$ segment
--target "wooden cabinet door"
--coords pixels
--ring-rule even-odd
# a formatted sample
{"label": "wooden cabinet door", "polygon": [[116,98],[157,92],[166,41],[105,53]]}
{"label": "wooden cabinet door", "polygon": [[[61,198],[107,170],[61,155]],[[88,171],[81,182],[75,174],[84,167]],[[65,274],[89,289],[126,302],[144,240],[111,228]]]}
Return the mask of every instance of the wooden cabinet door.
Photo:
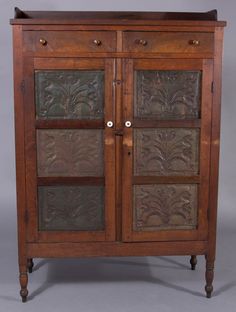
{"label": "wooden cabinet door", "polygon": [[179,240],[207,240],[208,226],[207,216],[208,202],[210,141],[211,129],[212,81],[212,61],[197,59],[165,59],[145,60],[137,59],[124,61],[124,94],[123,98],[124,112],[123,162],[122,231],[123,241],[156,241]]}
{"label": "wooden cabinet door", "polygon": [[26,157],[26,169],[27,173],[26,182],[28,207],[27,212],[28,226],[27,237],[29,242],[98,241],[113,241],[115,236],[115,192],[114,159],[115,143],[111,128],[105,126],[106,121],[114,119],[112,97],[113,60],[96,59],[90,60],[75,58],[29,58],[25,59],[25,84],[24,89]]}

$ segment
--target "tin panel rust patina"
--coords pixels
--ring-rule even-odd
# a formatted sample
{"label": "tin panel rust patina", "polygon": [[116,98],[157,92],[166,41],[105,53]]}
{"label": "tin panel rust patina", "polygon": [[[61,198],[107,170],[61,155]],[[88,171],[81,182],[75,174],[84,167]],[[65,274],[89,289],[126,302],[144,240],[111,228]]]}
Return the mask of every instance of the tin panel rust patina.
{"label": "tin panel rust patina", "polygon": [[197,210],[198,198],[197,200],[198,189],[197,185],[192,184],[154,184],[150,185],[137,185],[133,186],[133,211],[134,215],[133,224],[134,231],[150,231],[167,230],[190,229],[195,229],[197,225]]}
{"label": "tin panel rust patina", "polygon": [[135,86],[134,115],[136,118],[147,119],[174,120],[183,119],[196,119],[200,117],[201,72],[202,71],[185,71],[155,70],[137,70],[135,73]]}
{"label": "tin panel rust patina", "polygon": [[87,186],[42,186],[38,187],[39,224],[39,230],[83,230],[91,231],[92,230],[104,230],[104,186]]}
{"label": "tin panel rust patina", "polygon": [[36,112],[37,118],[44,119],[103,119],[104,94],[104,70],[98,70],[94,71],[90,70],[55,70],[41,71],[37,70],[35,73],[36,107]]}
{"label": "tin panel rust patina", "polygon": [[199,129],[183,128],[153,128],[149,129],[134,129],[134,174],[143,176],[168,175],[166,176],[177,175],[194,175],[198,174],[199,168]]}
{"label": "tin panel rust patina", "polygon": [[37,153],[38,175],[47,177],[48,176],[103,176],[104,168],[103,129],[75,129],[71,130],[65,129],[50,129],[48,130],[37,130]]}

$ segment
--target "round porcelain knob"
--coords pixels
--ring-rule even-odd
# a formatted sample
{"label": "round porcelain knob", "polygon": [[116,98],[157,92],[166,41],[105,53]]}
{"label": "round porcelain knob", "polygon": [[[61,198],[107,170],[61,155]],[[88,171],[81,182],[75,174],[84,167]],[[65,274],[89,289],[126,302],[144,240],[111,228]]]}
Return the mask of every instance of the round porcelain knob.
{"label": "round porcelain knob", "polygon": [[131,127],[131,121],[127,121],[126,120],[125,125],[127,128]]}
{"label": "round porcelain knob", "polygon": [[112,121],[108,121],[107,123],[107,127],[112,128],[113,126],[113,122]]}

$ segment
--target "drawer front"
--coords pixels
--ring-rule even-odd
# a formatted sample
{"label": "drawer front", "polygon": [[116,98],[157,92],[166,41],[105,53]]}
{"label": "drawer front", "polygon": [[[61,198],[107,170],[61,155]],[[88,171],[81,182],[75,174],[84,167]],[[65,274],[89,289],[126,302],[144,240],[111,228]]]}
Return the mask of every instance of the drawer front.
{"label": "drawer front", "polygon": [[213,43],[214,40],[213,33],[207,33],[185,32],[138,32],[128,31],[123,33],[123,50],[126,52],[139,52],[172,53],[213,53],[214,46]]}
{"label": "drawer front", "polygon": [[116,51],[116,32],[110,31],[25,31],[23,37],[24,35],[24,52],[35,52],[39,53],[52,52],[61,52],[65,53],[82,52],[112,52]]}

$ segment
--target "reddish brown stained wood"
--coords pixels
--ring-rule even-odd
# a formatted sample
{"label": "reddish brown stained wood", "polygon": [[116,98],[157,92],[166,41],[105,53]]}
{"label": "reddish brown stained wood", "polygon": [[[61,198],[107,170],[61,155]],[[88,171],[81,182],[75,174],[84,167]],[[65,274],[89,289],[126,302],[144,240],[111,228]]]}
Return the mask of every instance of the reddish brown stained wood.
{"label": "reddish brown stained wood", "polygon": [[[122,237],[123,241],[127,241],[131,240],[131,229],[130,227],[132,223],[132,175],[133,143],[133,139],[132,128],[124,127],[123,146],[123,152],[122,185]],[[123,118],[124,122],[128,121],[133,122],[133,114],[132,110],[133,102],[133,60],[132,59],[128,60],[124,60],[124,65],[123,70],[124,74],[123,97]]]}
{"label": "reddish brown stained wood", "polygon": [[217,21],[217,10],[213,10],[206,12],[156,12],[122,11],[23,11],[16,7],[15,8],[15,19],[36,19],[40,18],[61,19],[69,18],[70,19],[75,19],[80,22],[84,19],[97,19],[102,22],[105,19],[125,20],[130,21],[138,19],[153,20],[184,20],[213,21]]}
{"label": "reddish brown stained wood", "polygon": [[[147,24],[147,20],[142,20],[129,22],[128,20],[120,21],[113,20],[109,19],[102,21],[104,22],[95,21],[92,19],[81,21],[77,21],[65,19],[58,20],[44,19],[38,19],[33,22],[29,19],[17,19],[15,20],[10,20],[11,24],[13,25],[17,24],[22,25],[59,25],[57,24],[66,25],[78,25],[76,24],[85,25],[92,25],[90,24],[99,25],[135,25],[142,26]],[[222,21],[215,22],[213,21],[187,21],[181,20],[177,21],[171,20],[161,21],[153,21],[152,20],[148,21],[148,25],[171,26],[175,26],[173,25],[182,26],[187,26],[192,27],[190,26],[215,27],[222,27],[226,26],[226,22]]]}
{"label": "reddish brown stained wood", "polygon": [[[32,52],[41,51],[47,51],[51,52],[55,51],[59,52],[64,53],[71,51],[78,53],[79,52],[114,52],[116,49],[116,33],[111,31],[32,31],[25,31],[23,35],[24,44],[23,49],[25,51],[34,51]],[[45,44],[40,44],[40,39],[45,40]]]}
{"label": "reddish brown stained wood", "polygon": [[[35,114],[33,105],[34,103],[34,97],[32,92],[33,88],[31,84],[33,81],[33,66],[32,61],[27,63],[26,68],[26,82],[28,94],[27,101],[27,108],[28,110],[26,115],[29,122],[27,125],[26,134],[27,142],[27,155],[26,160],[28,171],[28,201],[30,204],[30,212],[29,216],[32,220],[30,224],[30,231],[28,239],[31,241],[39,239],[45,239],[45,241],[52,239],[62,241],[65,239],[84,240],[89,240],[89,233],[80,235],[80,233],[76,239],[76,234],[67,236],[65,233],[44,233],[39,235],[37,231],[37,225],[38,221],[36,199],[37,199],[36,190],[36,182],[35,178],[36,174],[35,135],[35,130],[34,126],[35,122]],[[109,174],[114,171],[114,137],[112,129],[106,128],[105,131],[105,177],[106,175],[105,184],[106,188],[105,205],[106,235],[105,233],[97,237],[97,239],[104,240],[114,240],[115,231],[114,224],[114,209],[116,208],[111,209],[112,205],[114,206],[113,197],[114,199],[114,175]],[[112,81],[109,77],[113,77],[113,61],[107,60],[105,67],[107,80],[106,81],[106,118],[113,118],[113,107],[110,105],[112,97],[111,90]],[[38,120],[36,123],[36,127],[46,128],[53,127],[64,128],[69,126],[69,122],[64,120],[58,121],[59,120],[46,121]],[[102,122],[98,121],[71,121],[70,127],[74,128],[80,126],[84,128],[98,126],[99,128],[104,127],[103,120]],[[58,64],[46,60],[45,65],[50,64],[52,69],[54,63],[57,66],[63,65],[65,69],[67,64],[69,68],[73,68],[75,64],[64,59]],[[100,67],[105,61],[96,60],[91,62],[90,66],[95,67]],[[81,60],[78,66],[89,69],[89,63],[85,60]],[[92,240],[97,234],[93,235],[91,231]],[[40,66],[40,61],[36,64]],[[91,178],[92,184],[94,183]],[[55,177],[54,180],[56,182]]]}
{"label": "reddish brown stained wood", "polygon": [[121,59],[117,59],[115,63],[115,73],[116,71],[114,82],[113,81],[114,86],[113,91],[114,89],[115,101],[115,129],[118,130],[122,130],[123,126],[123,107],[122,96],[123,86],[123,82],[122,61]]}
{"label": "reddish brown stained wood", "polygon": [[117,135],[116,140],[116,189],[116,201],[115,199],[116,205],[116,241],[122,241],[122,185],[121,181],[122,173],[122,137]]}
{"label": "reddish brown stained wood", "polygon": [[221,85],[222,63],[222,52],[223,32],[223,28],[217,28],[215,34],[215,49],[214,72],[213,71],[214,79],[214,89],[212,111],[211,134],[211,140],[210,163],[210,174],[209,197],[209,234],[208,261],[214,261],[215,257],[216,247],[216,234],[217,212],[218,183],[219,167],[219,159],[220,137],[220,123],[221,101]]}
{"label": "reddish brown stained wood", "polygon": [[205,287],[206,295],[207,298],[211,298],[211,296],[213,289],[213,285],[212,285],[214,277],[214,261],[209,259],[211,258],[210,254],[209,257],[207,254],[206,259],[206,268],[205,275],[206,283]]}
{"label": "reddish brown stained wood", "polygon": [[90,241],[94,242],[99,241],[103,241],[109,240],[106,231],[39,231],[38,234],[38,238],[37,242],[40,243],[40,242],[45,243],[45,242],[49,243],[70,242],[80,242],[84,241],[88,242]]}
{"label": "reddish brown stained wood", "polygon": [[16,174],[16,179],[17,213],[17,222],[18,244],[18,257],[20,290],[20,294],[23,302],[26,302],[28,294],[27,284],[28,286],[27,261],[27,247],[26,243],[27,239],[27,221],[26,217],[28,212],[26,189],[26,183],[25,179],[26,175],[25,160],[25,151],[24,128],[24,123],[25,119],[24,112],[24,98],[23,94],[24,88],[23,72],[22,41],[22,26],[13,26],[13,50],[14,62],[13,66],[14,74],[14,95],[15,129],[15,152]]}
{"label": "reddish brown stained wood", "polygon": [[122,52],[123,48],[123,39],[122,41],[123,37],[122,39],[123,32],[121,30],[117,30],[117,49],[116,47],[117,52]]}
{"label": "reddish brown stained wood", "polygon": [[[157,59],[155,58],[161,59],[165,58],[176,59],[176,58],[180,59],[193,58],[193,53],[171,53],[165,52],[167,53],[151,52],[153,53],[147,52],[148,53],[142,52],[108,52],[110,53],[104,52],[99,53],[93,52],[89,52],[85,53],[85,52],[76,53],[72,51],[66,52],[67,58],[74,58],[79,57],[80,59],[84,58],[88,59],[91,58],[95,59],[106,58],[130,58],[137,59],[141,58],[150,59]],[[29,52],[25,52],[24,55],[30,57],[32,56],[40,58],[53,58],[57,59],[65,57],[65,53],[59,52],[48,52],[40,51],[35,53]],[[194,59],[212,59],[214,55],[213,53],[194,53]]]}
{"label": "reddish brown stained wood", "polygon": [[[114,200],[116,192],[115,183],[116,185],[116,179],[114,174],[115,170],[115,139],[114,134],[112,128],[106,127],[105,130],[105,149],[104,154],[105,176],[105,223],[106,239],[111,241],[115,240],[116,232],[116,204]],[[112,87],[115,73],[114,72],[114,59],[109,59],[105,61],[105,109],[105,122],[110,121],[114,121],[115,115],[115,110],[113,96],[112,91]]]}
{"label": "reddish brown stained wood", "polygon": [[43,30],[51,31],[56,30],[62,30],[60,31],[71,30],[75,31],[78,30],[85,30],[96,31],[100,30],[123,31],[129,30],[138,31],[174,31],[189,32],[191,28],[191,32],[208,32],[206,33],[213,32],[214,34],[215,26],[207,26],[193,25],[189,26],[173,25],[157,25],[159,26],[151,25],[144,25],[140,26],[136,25],[78,25],[80,24],[74,25],[61,25],[22,25],[22,31]]}
{"label": "reddish brown stained wood", "polygon": [[200,182],[199,201],[200,205],[198,213],[198,217],[199,223],[198,227],[200,231],[204,231],[207,235],[208,230],[208,226],[207,213],[209,203],[208,200],[209,174],[210,152],[210,132],[211,116],[212,98],[211,87],[213,76],[212,78],[212,73],[213,69],[212,65],[213,61],[208,60],[203,61],[202,82],[202,92],[201,115],[202,123],[201,127],[200,150]]}
{"label": "reddish brown stained wood", "polygon": [[26,302],[27,301],[28,291],[27,287],[28,283],[28,275],[26,270],[26,266],[23,271],[20,272],[19,279],[21,287],[20,294],[22,298],[22,302]]}
{"label": "reddish brown stained wood", "polygon": [[190,259],[191,270],[195,270],[197,263],[197,256],[196,255],[192,255]]}
{"label": "reddish brown stained wood", "polygon": [[26,256],[26,230],[25,217],[26,209],[27,205],[25,181],[25,149],[24,134],[24,112],[22,87],[23,79],[22,54],[22,35],[21,26],[13,26],[13,36],[14,68],[14,88],[15,130],[15,158],[16,166],[17,206],[18,239],[18,248],[19,266],[25,267],[27,261]]}
{"label": "reddish brown stained wood", "polygon": [[133,124],[134,127],[139,128],[149,128],[158,127],[165,128],[165,127],[169,128],[171,127],[176,128],[180,127],[181,128],[200,128],[201,126],[201,121],[200,119],[192,120],[168,120],[170,121],[164,120],[144,120],[134,119]]}
{"label": "reddish brown stained wood", "polygon": [[31,273],[33,272],[34,263],[32,258],[28,258],[27,261],[28,272]]}
{"label": "reddish brown stained wood", "polygon": [[31,243],[27,245],[28,257],[63,257],[80,257],[111,256],[151,256],[172,255],[183,255],[196,254],[200,255],[205,253],[207,249],[207,241],[184,241],[182,242],[176,241],[170,242],[156,242],[146,243],[140,242],[124,243],[116,242],[94,243],[90,242],[78,243],[36,243]]}
{"label": "reddish brown stained wood", "polygon": [[129,238],[127,238],[126,242],[138,242],[138,241],[142,242],[147,241],[145,242],[158,241],[175,241],[173,240],[180,241],[205,240],[206,238],[206,231],[199,231],[199,229],[195,229],[197,230],[173,230],[175,231],[170,230],[150,231],[141,231],[143,232],[134,231],[130,234]]}
{"label": "reddish brown stained wood", "polygon": [[[214,46],[213,43],[214,37],[213,33],[201,33],[193,32],[195,33],[187,32],[182,33],[180,32],[146,32],[142,31],[142,32],[127,31],[123,33],[123,39],[124,51],[135,52],[141,52],[178,53],[213,53]],[[199,42],[198,46],[190,43],[194,40]]]}
{"label": "reddish brown stained wood", "polygon": [[167,58],[163,58],[161,61],[155,62],[155,60],[137,59],[134,60],[134,68],[138,70],[189,70],[197,70],[202,69],[202,60],[193,58],[192,59],[187,61],[183,59],[178,59],[178,57],[176,57],[175,61],[172,60]]}
{"label": "reddish brown stained wood", "polygon": [[[160,62],[155,62],[151,60],[134,60],[134,68],[130,66],[126,65],[126,71],[130,73],[136,69],[153,70],[151,69],[174,70],[192,70],[194,69],[203,70],[202,95],[202,119],[200,125],[198,119],[196,125],[201,127],[202,138],[201,142],[200,171],[201,169],[200,182],[198,176],[194,180],[200,183],[199,194],[198,223],[196,230],[181,230],[170,231],[166,230],[149,232],[140,231],[140,232],[131,230],[133,226],[132,191],[129,185],[132,181],[126,182],[130,179],[129,175],[133,176],[132,169],[132,163],[130,159],[127,155],[128,151],[124,152],[124,166],[125,178],[123,177],[124,192],[123,195],[124,200],[123,203],[124,215],[123,219],[124,229],[123,239],[126,241],[166,241],[175,239],[186,240],[206,239],[207,235],[207,216],[208,198],[207,193],[208,191],[207,182],[209,178],[208,170],[209,164],[209,127],[211,100],[211,61],[191,60],[187,61],[177,60],[173,64],[173,61],[167,59]],[[133,82],[130,78],[126,78],[126,82],[124,92],[124,101],[127,105],[124,110],[126,114],[125,120],[132,120],[132,108],[133,102],[131,90],[133,90]],[[155,177],[134,177],[132,180],[134,182],[138,181],[138,184],[142,184],[142,178],[145,184],[152,183],[160,181],[168,183],[174,178],[169,176],[165,181],[165,177],[159,177],[155,179]],[[126,139],[132,147],[132,136],[128,137],[131,129],[124,129],[124,143]],[[172,121],[167,121],[160,123],[160,128],[162,125],[171,127]],[[177,177],[178,183],[180,183],[181,178]],[[183,182],[186,182],[186,177],[183,177]],[[144,123],[144,121],[139,121],[139,124]],[[191,180],[191,176],[188,181],[190,184]],[[156,120],[156,126],[159,124]],[[194,121],[190,121],[190,125]],[[128,92],[125,91],[127,87]]]}
{"label": "reddish brown stained wood", "polygon": [[24,75],[25,87],[25,95],[24,99],[25,115],[25,131],[24,135],[25,139],[25,148],[26,156],[25,154],[26,174],[26,185],[27,199],[28,217],[30,221],[28,225],[27,241],[33,242],[37,241],[38,216],[36,200],[37,198],[37,181],[36,176],[37,172],[36,153],[36,131],[34,126],[35,122],[34,87],[34,77],[33,62],[33,58],[25,58],[24,56],[23,62],[25,77]]}
{"label": "reddish brown stained wood", "polygon": [[[116,142],[116,169],[115,173],[116,179],[116,241],[122,241],[122,145],[123,137],[118,135],[117,134],[115,138]],[[122,97],[123,83],[122,60],[117,58],[115,65],[116,65],[115,70],[115,79],[113,83],[114,85],[113,89],[115,98],[115,133],[122,133],[123,127],[123,106]],[[118,43],[117,49],[120,50],[122,46],[121,38],[122,40],[121,34],[118,34],[118,39],[117,43]]]}
{"label": "reddish brown stained wood", "polygon": [[92,59],[94,60],[89,59],[71,58],[65,58],[65,53],[60,59],[50,58],[34,58],[34,69],[40,69],[38,70],[49,69],[81,69],[79,70],[88,69],[104,69],[104,59]]}
{"label": "reddish brown stained wood", "polygon": [[61,120],[63,119],[57,120],[42,120],[39,119],[35,121],[35,127],[38,129],[103,129],[104,127],[104,121],[102,120]]}
{"label": "reddish brown stained wood", "polygon": [[15,19],[10,20],[11,24],[49,24],[94,24],[111,25],[115,24],[120,25],[144,25],[148,24],[153,25],[184,25],[188,26],[192,25],[213,26],[224,26],[227,24],[222,21],[217,21],[217,11],[215,10],[203,13],[175,12],[84,12],[71,12],[49,11],[26,11],[24,12],[19,10],[21,14],[17,14]]}
{"label": "reddish brown stained wood", "polygon": [[[22,301],[26,301],[28,280],[27,271],[30,261],[34,257],[128,256],[192,255],[192,259],[199,254],[206,254],[206,296],[211,297],[213,286],[216,234],[218,175],[219,149],[222,41],[225,22],[217,21],[216,11],[201,13],[125,12],[37,12],[16,10],[15,19],[11,20],[13,26],[14,54],[14,89],[15,111],[16,151],[17,207],[20,281]],[[77,70],[105,70],[105,117],[100,120],[43,120],[35,118],[35,101],[34,70]],[[144,120],[133,118],[134,70],[202,70],[201,119],[191,120]],[[105,172],[103,177],[58,177],[37,177],[36,136],[36,129],[104,129],[104,158]],[[133,176],[133,128],[179,128],[200,128],[200,172],[193,176]],[[37,188],[39,186],[67,185],[105,185],[105,231],[38,231]],[[149,185],[151,184],[193,184],[198,190],[199,205],[198,212],[198,226],[194,230],[184,229],[153,231],[133,231],[133,185]],[[189,40],[199,40],[201,44],[193,45],[189,44]],[[125,121],[131,121],[133,127],[129,128],[124,126]],[[113,128],[106,127],[108,120],[113,122]],[[40,44],[40,39],[46,39],[45,45]]]}

